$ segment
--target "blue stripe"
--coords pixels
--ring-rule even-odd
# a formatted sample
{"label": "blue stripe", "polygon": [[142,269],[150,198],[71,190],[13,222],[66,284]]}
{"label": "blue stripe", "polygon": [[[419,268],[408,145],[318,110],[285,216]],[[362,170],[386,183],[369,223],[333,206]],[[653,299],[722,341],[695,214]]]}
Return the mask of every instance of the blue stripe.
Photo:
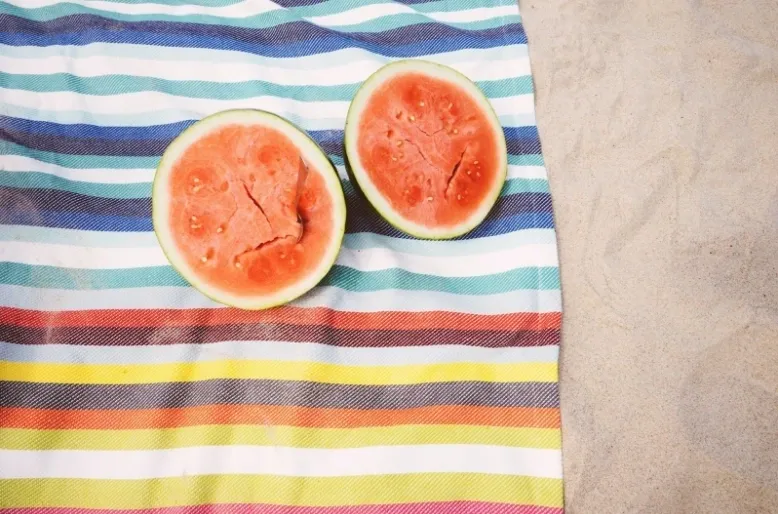
{"label": "blue stripe", "polygon": [[[171,139],[177,136],[184,130],[198,120],[189,120],[167,124],[138,127],[116,126],[103,126],[88,124],[66,124],[9,117],[0,115],[0,129],[77,138],[90,138],[114,140],[118,139],[133,140]],[[506,139],[538,139],[537,126],[523,126],[521,127],[503,127]],[[310,131],[310,133],[317,135],[316,139],[343,139],[343,131],[339,130]]]}
{"label": "blue stripe", "polygon": [[[48,189],[0,187],[0,196],[4,201],[3,207],[10,212],[24,213],[33,210],[103,214],[109,213],[114,216],[151,217],[151,201],[150,197],[134,198],[98,197],[62,190]],[[491,213],[493,217],[497,218],[525,212],[550,212],[550,195],[546,192],[518,192],[500,197]],[[353,193],[347,195],[351,216],[356,224],[361,224],[376,216],[362,197]]]}
{"label": "blue stripe", "polygon": [[[152,222],[149,217],[131,216],[118,216],[92,213],[60,212],[34,209],[15,211],[2,204],[0,208],[0,224],[11,225],[24,225],[85,230],[127,232],[149,232],[153,230]],[[497,219],[488,219],[473,231],[461,238],[469,239],[492,236],[511,232],[522,229],[543,228],[553,228],[553,216],[549,211],[538,213],[524,213]],[[409,237],[388,225],[385,221],[372,217],[372,222],[350,223],[348,229],[349,234],[370,231],[377,234],[405,239]]]}
{"label": "blue stripe", "polygon": [[[193,120],[169,124],[144,127],[104,127],[95,125],[77,124],[72,125],[7,117],[0,117],[0,138],[7,141],[32,149],[65,154],[82,155],[139,156],[160,156],[173,139],[185,129],[193,124]],[[504,128],[508,152],[515,155],[532,154],[540,153],[540,142],[536,126]],[[322,130],[307,132],[329,155],[343,156],[343,138],[344,134],[342,130]]]}
{"label": "blue stripe", "polygon": [[495,28],[469,31],[442,24],[428,23],[403,27],[375,33],[342,33],[305,22],[293,22],[262,29],[253,29],[201,24],[150,21],[127,22],[108,19],[92,15],[79,14],[42,22],[33,21],[13,16],[4,16],[0,34],[0,43],[16,46],[82,45],[98,42],[196,48],[224,49],[277,57],[289,57],[324,53],[345,48],[361,48],[375,54],[396,57],[409,57],[433,54],[467,48],[491,48],[511,44],[526,44],[526,37],[521,23],[510,24]]}

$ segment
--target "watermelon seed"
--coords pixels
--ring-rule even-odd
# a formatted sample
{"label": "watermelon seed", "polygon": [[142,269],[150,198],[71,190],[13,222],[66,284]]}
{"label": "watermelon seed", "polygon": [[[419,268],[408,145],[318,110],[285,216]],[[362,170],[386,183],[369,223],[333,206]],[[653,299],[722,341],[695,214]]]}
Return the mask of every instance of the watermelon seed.
{"label": "watermelon seed", "polygon": [[223,226],[219,226],[218,228],[217,226],[216,232],[218,233],[222,233],[224,230]]}
{"label": "watermelon seed", "polygon": [[471,170],[468,170],[467,173],[467,175],[471,175],[472,171],[471,173]]}
{"label": "watermelon seed", "polygon": [[448,105],[448,109],[451,109],[453,107],[453,103],[449,103]]}
{"label": "watermelon seed", "polygon": [[243,267],[242,266],[240,262],[236,260],[234,264],[235,267],[239,269]]}
{"label": "watermelon seed", "polygon": [[399,120],[402,116],[402,112],[400,111],[398,111],[395,116],[395,118]]}
{"label": "watermelon seed", "polygon": [[193,222],[197,221],[197,217],[194,215],[192,215],[190,219],[191,219],[192,223]]}
{"label": "watermelon seed", "polygon": [[201,185],[195,185],[197,186],[193,186],[192,191],[194,193],[196,193],[203,188],[202,187]]}
{"label": "watermelon seed", "polygon": [[462,196],[458,194],[457,196],[457,200],[461,200],[462,198]]}
{"label": "watermelon seed", "polygon": [[397,157],[393,156],[391,157],[392,161],[397,161]]}
{"label": "watermelon seed", "polygon": [[409,115],[409,119],[411,122],[415,121],[415,116],[411,115],[410,117]]}
{"label": "watermelon seed", "polygon": [[476,177],[480,177],[481,175],[481,173],[480,172],[476,172]]}
{"label": "watermelon seed", "polygon": [[202,227],[202,224],[192,223],[191,226],[192,229],[194,230],[198,229]]}
{"label": "watermelon seed", "polygon": [[477,161],[476,159],[473,163],[474,165],[478,165],[479,163],[478,159]]}
{"label": "watermelon seed", "polygon": [[427,201],[430,202],[431,202],[433,201],[433,197],[429,196],[428,198],[427,196]]}
{"label": "watermelon seed", "polygon": [[420,107],[424,107],[425,106],[425,102],[424,101],[420,101],[419,104]]}
{"label": "watermelon seed", "polygon": [[459,133],[458,129],[454,128],[453,130],[453,134],[457,134]]}
{"label": "watermelon seed", "polygon": [[403,145],[403,141],[402,140],[398,140],[396,143],[397,146],[400,147]]}
{"label": "watermelon seed", "polygon": [[280,256],[280,260],[281,258],[282,260],[286,258],[286,255],[285,254],[281,254]]}
{"label": "watermelon seed", "polygon": [[229,187],[229,186],[228,182],[223,182],[220,186],[220,190],[221,192],[225,192],[228,191]]}
{"label": "watermelon seed", "polygon": [[200,181],[201,180],[197,177],[193,177],[193,179],[192,179],[194,183],[199,183]]}

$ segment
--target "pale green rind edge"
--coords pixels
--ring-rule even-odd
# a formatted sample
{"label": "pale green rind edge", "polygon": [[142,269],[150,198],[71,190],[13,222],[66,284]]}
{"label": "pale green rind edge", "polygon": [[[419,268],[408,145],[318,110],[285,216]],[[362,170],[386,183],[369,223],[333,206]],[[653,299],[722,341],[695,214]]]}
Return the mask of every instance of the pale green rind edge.
{"label": "pale green rind edge", "polygon": [[[388,223],[398,230],[419,239],[439,240],[452,239],[464,235],[478,227],[487,217],[497,201],[506,181],[508,168],[507,145],[499,118],[485,93],[470,79],[452,67],[420,59],[402,59],[385,65],[367,78],[359,88],[349,106],[344,133],[344,146],[347,163],[362,192],[373,207]],[[387,205],[382,206],[383,200],[379,192],[372,190],[370,179],[359,164],[357,149],[350,142],[356,139],[356,132],[362,111],[354,107],[368,98],[379,84],[394,74],[396,67],[398,72],[407,71],[422,72],[434,70],[470,92],[476,101],[486,109],[496,131],[501,156],[503,160],[494,189],[490,195],[483,203],[482,212],[478,212],[465,222],[447,231],[436,231],[427,229],[413,222],[404,219]]]}
{"label": "pale green rind edge", "polygon": [[[264,310],[289,303],[312,290],[329,272],[336,262],[345,235],[346,217],[346,201],[337,172],[324,150],[303,130],[291,122],[273,113],[257,109],[232,109],[218,112],[205,117],[185,129],[168,145],[157,166],[152,185],[152,222],[155,235],[162,251],[173,268],[189,283],[202,294],[217,303],[245,310]],[[309,274],[307,284],[290,286],[280,293],[246,297],[245,303],[240,297],[218,294],[218,288],[203,285],[196,277],[196,273],[190,270],[176,258],[174,244],[165,237],[165,211],[159,207],[158,203],[163,201],[161,189],[163,181],[172,165],[170,154],[186,148],[185,139],[205,125],[211,125],[215,128],[223,124],[232,123],[244,116],[254,117],[258,122],[270,120],[286,125],[288,131],[296,134],[308,141],[317,150],[326,166],[324,170],[316,169],[322,173],[328,189],[332,194],[337,236],[327,249],[332,252],[332,257],[325,266],[321,264],[313,279]]]}

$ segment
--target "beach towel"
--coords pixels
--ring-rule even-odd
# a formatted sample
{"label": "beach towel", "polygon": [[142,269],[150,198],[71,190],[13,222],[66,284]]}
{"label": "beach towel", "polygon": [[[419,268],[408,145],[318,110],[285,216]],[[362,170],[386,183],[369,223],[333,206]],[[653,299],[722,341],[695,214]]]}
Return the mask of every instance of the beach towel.
{"label": "beach towel", "polygon": [[[69,0],[9,0],[0,5],[0,514],[154,513],[273,514],[560,514],[563,506],[557,366],[561,316],[561,297],[551,200],[536,127],[527,41],[516,0]],[[209,114],[232,108],[269,109],[299,125],[321,145],[338,168],[348,202],[347,232],[338,262],[320,285],[290,305],[259,312],[235,310],[212,302],[187,284],[165,260],[152,230],[150,193],[156,165],[169,142],[186,127]],[[509,155],[508,179],[496,207],[476,230],[454,241],[424,241],[405,236],[383,221],[350,184],[343,165],[343,132],[348,103],[361,83],[382,65],[401,58],[422,58],[449,65],[472,79],[488,95],[504,128]]]}

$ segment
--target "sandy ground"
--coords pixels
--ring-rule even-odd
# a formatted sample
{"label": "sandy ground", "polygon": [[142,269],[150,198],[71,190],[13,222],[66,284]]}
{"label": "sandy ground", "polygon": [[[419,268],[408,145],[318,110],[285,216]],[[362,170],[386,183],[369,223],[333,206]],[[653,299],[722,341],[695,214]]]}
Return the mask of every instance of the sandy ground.
{"label": "sandy ground", "polygon": [[539,128],[552,186],[559,236],[565,316],[562,356],[562,390],[566,499],[569,514],[650,513],[778,513],[778,0],[653,0],[647,3],[618,0],[520,0],[536,82]]}

